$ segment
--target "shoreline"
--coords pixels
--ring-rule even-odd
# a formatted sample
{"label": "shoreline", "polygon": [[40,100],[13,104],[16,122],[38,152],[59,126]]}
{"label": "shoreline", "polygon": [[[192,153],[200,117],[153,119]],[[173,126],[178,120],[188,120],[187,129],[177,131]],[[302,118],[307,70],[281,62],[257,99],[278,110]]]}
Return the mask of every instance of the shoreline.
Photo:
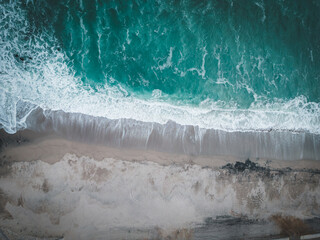
{"label": "shoreline", "polygon": [[267,131],[228,131],[216,129],[207,129],[191,125],[181,125],[171,120],[164,124],[152,122],[145,122],[132,119],[111,119],[100,117],[96,117],[78,113],[68,113],[61,111],[53,111],[37,108],[31,112],[22,124],[23,128],[29,130],[17,131],[22,135],[27,131],[34,133],[30,135],[49,136],[57,136],[69,140],[92,144],[102,145],[113,148],[144,150],[191,156],[228,156],[243,159],[248,159],[293,160],[320,160],[320,134],[300,131],[284,131],[271,129]]}
{"label": "shoreline", "polygon": [[[93,143],[87,143],[68,139],[53,133],[42,133],[25,130],[12,135],[1,132],[0,170],[0,216],[3,221],[0,228],[3,234],[11,234],[15,240],[14,233],[21,232],[22,236],[78,238],[84,234],[88,237],[95,235],[111,234],[109,239],[118,239],[121,235],[129,239],[144,238],[159,239],[177,236],[178,232],[189,235],[188,239],[201,239],[202,234],[207,234],[208,228],[215,226],[223,229],[222,233],[227,233],[231,223],[235,228],[242,225],[252,229],[251,237],[281,236],[281,228],[276,221],[298,221],[302,226],[317,223],[319,214],[320,160],[292,160],[250,159],[227,156],[196,156],[126,148],[116,148]],[[230,216],[221,223],[221,216]],[[264,229],[263,235],[259,231],[253,229]],[[319,233],[320,229],[312,227]],[[101,226],[98,230],[93,226]],[[307,231],[304,234],[313,232]]]}
{"label": "shoreline", "polygon": [[86,156],[94,159],[100,161],[106,158],[111,158],[119,160],[138,162],[151,161],[165,166],[172,164],[180,165],[189,164],[195,164],[204,167],[208,167],[214,169],[218,169],[229,163],[234,164],[237,162],[243,162],[248,159],[259,165],[273,170],[289,168],[293,170],[320,170],[320,161],[316,160],[283,160],[260,158],[251,159],[249,158],[222,155],[210,156],[200,155],[198,156],[183,154],[170,153],[158,151],[129,148],[121,148],[106,146],[101,144],[89,143],[67,139],[56,134],[40,133],[28,130],[19,131],[14,134],[8,134],[0,130],[1,139],[2,141],[0,155],[1,161],[14,162],[31,161],[40,160],[52,164],[61,160],[65,154],[74,154],[79,157]]}

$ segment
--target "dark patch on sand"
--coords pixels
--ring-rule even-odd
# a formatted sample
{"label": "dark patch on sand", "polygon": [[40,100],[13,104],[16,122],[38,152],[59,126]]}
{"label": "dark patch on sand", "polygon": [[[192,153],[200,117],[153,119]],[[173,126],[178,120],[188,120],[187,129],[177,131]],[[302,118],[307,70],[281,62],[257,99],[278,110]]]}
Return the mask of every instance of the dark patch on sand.
{"label": "dark patch on sand", "polygon": [[29,139],[25,136],[24,132],[18,132],[14,134],[10,134],[4,131],[4,129],[0,129],[0,153],[7,147],[10,145],[11,146],[17,146],[21,144],[29,142]]}
{"label": "dark patch on sand", "polygon": [[206,225],[219,224],[226,225],[226,226],[230,225],[243,224],[243,225],[252,224],[258,221],[254,219],[249,219],[248,217],[244,215],[235,217],[233,216],[227,215],[223,215],[221,216],[217,216],[215,219],[210,217],[210,218],[205,219],[205,223]]}
{"label": "dark patch on sand", "polygon": [[316,175],[320,174],[320,170],[318,169],[305,169],[307,168],[299,169],[293,169],[289,167],[278,169],[273,169],[269,167],[264,167],[260,166],[256,163],[252,162],[249,158],[245,162],[241,162],[237,161],[235,164],[229,163],[221,167],[221,169],[229,170],[227,171],[231,174],[234,174],[250,172],[254,172],[263,174],[265,176],[270,177],[274,175],[275,174],[280,175],[284,175],[288,173],[295,172],[300,172],[309,173],[312,175]]}
{"label": "dark patch on sand", "polygon": [[44,193],[48,193],[50,189],[50,187],[48,183],[48,181],[49,180],[45,179],[42,185],[42,187],[41,187]]}
{"label": "dark patch on sand", "polygon": [[0,177],[6,176],[6,175],[10,173],[11,169],[11,166],[12,164],[10,156],[2,155],[2,157],[0,153]]}
{"label": "dark patch on sand", "polygon": [[302,220],[298,218],[291,216],[274,215],[271,218],[281,230],[281,234],[285,236],[288,236],[293,239],[300,239],[300,236],[307,234],[311,232],[312,232],[309,226]]}
{"label": "dark patch on sand", "polygon": [[0,190],[0,219],[12,219],[12,216],[11,215],[5,208],[7,202],[7,198],[1,189]]}
{"label": "dark patch on sand", "polygon": [[262,167],[248,159],[244,162],[238,162],[238,160],[235,164],[229,163],[224,166],[222,166],[222,169],[226,169],[230,171],[229,172],[233,173],[237,173],[246,171],[266,172],[270,171],[270,169],[265,167]]}

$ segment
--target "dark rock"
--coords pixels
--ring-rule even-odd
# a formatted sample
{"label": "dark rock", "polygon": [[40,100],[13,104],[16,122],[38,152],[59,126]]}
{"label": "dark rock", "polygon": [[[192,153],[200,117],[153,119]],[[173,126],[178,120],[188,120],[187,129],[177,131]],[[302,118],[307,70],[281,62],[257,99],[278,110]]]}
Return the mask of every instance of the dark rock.
{"label": "dark rock", "polygon": [[234,166],[235,170],[242,172],[243,171],[246,169],[246,163],[238,162],[236,162]]}
{"label": "dark rock", "polygon": [[244,162],[237,162],[233,165],[234,164],[229,163],[222,167],[222,169],[228,169],[229,171],[240,172],[244,172],[245,170],[252,171],[268,171],[268,169],[264,167],[262,167],[253,162],[248,159]]}
{"label": "dark rock", "polygon": [[234,167],[231,163],[229,163],[224,166],[222,166],[222,169],[227,169],[231,170],[235,168]]}

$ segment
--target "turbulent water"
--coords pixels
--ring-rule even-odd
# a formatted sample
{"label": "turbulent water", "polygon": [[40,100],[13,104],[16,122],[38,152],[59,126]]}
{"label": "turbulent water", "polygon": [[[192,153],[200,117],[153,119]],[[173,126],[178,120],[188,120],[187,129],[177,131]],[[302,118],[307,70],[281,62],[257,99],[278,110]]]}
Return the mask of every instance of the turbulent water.
{"label": "turbulent water", "polygon": [[320,134],[320,44],[320,3],[316,1],[286,1],[282,0],[262,1],[234,1],[230,0],[212,1],[91,1],[87,0],[71,1],[14,1],[0,0],[0,127],[12,134],[22,128],[36,128],[26,121],[38,106],[47,112],[61,110],[68,113],[78,113],[110,119],[127,119],[164,124],[171,120],[180,125],[191,125],[206,129],[230,131],[269,131],[274,130]]}
{"label": "turbulent water", "polygon": [[[54,132],[63,137],[115,147],[154,150],[188,155],[186,159],[201,155],[209,156],[218,155],[236,156],[239,161],[243,159],[320,160],[320,0],[193,0],[169,1],[109,0],[0,0],[0,134],[7,136],[2,129],[11,134],[23,129],[42,132]],[[106,231],[118,240],[122,229],[124,238],[135,229],[138,238],[164,236],[160,229],[194,228],[208,220],[208,239],[221,238],[209,225],[216,223],[215,217],[225,215],[253,219],[264,219],[278,213],[284,213],[303,218],[319,217],[319,174],[310,170],[292,171],[288,168],[283,170],[242,171],[205,168],[195,165],[176,165],[174,157],[167,167],[147,161],[139,163],[108,158],[99,161],[86,157],[67,154],[55,163],[48,164],[42,161],[20,162],[5,164],[16,159],[2,153],[0,175],[0,212],[8,214],[1,224],[31,236],[67,236],[66,239],[87,239],[96,233],[98,239],[105,239]],[[226,225],[225,232],[240,235],[239,229],[230,230],[234,223]],[[31,142],[28,155],[39,152]],[[23,144],[22,137],[18,136],[14,143]],[[264,230],[255,226],[255,231],[261,235]],[[47,147],[58,151],[57,143]],[[248,225],[241,232],[248,232]],[[0,228],[0,238],[4,234]],[[41,154],[39,158],[49,157]]]}
{"label": "turbulent water", "polygon": [[[253,172],[231,174],[228,170],[215,170],[195,165],[173,166],[175,165],[164,166],[150,162],[129,162],[109,158],[99,161],[86,157],[78,157],[67,153],[58,163],[50,164],[40,161],[14,163],[9,174],[1,178],[0,187],[4,194],[0,195],[1,204],[5,203],[7,218],[2,219],[1,227],[8,227],[17,233],[22,233],[24,237],[13,237],[9,239],[30,239],[26,236],[50,237],[54,239],[245,239],[264,239],[261,237],[279,233],[277,227],[271,224],[270,216],[281,213],[305,219],[319,216],[320,193],[319,174],[308,172],[291,172],[272,171],[267,173]],[[259,223],[249,219],[270,219]],[[299,225],[295,225],[293,231],[299,231]]]}

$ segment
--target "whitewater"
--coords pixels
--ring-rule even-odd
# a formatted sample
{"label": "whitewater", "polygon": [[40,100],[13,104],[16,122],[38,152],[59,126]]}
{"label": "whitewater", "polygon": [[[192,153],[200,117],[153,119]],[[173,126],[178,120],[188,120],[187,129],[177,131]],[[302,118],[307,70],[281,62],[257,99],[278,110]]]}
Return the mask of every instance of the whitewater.
{"label": "whitewater", "polygon": [[[25,122],[27,117],[35,108],[40,107],[45,110],[62,110],[66,112],[79,113],[113,119],[118,119],[122,118],[148,122],[155,122],[163,124],[170,120],[182,125],[194,125],[202,128],[232,131],[260,131],[277,130],[304,131],[318,134],[320,110],[318,101],[309,101],[308,96],[298,95],[288,98],[268,98],[255,92],[253,87],[244,81],[237,82],[238,87],[234,85],[235,95],[239,94],[236,89],[247,92],[254,100],[245,107],[241,107],[241,103],[233,100],[225,101],[208,97],[203,97],[195,104],[172,97],[167,93],[159,89],[152,89],[148,92],[136,92],[106,73],[104,83],[94,85],[82,82],[72,64],[76,62],[69,57],[57,39],[51,25],[44,29],[35,29],[29,21],[29,12],[38,6],[29,1],[25,4],[14,2],[4,2],[1,6],[1,59],[0,63],[1,79],[1,126],[8,132],[13,133],[20,129],[28,127]],[[169,51],[162,54],[162,63],[159,59],[159,66],[152,66],[151,71],[158,67],[159,72],[169,69],[173,71],[178,71],[181,76],[191,72],[195,79],[197,74],[203,80],[212,84],[225,86],[232,85],[231,80],[225,77],[221,77],[221,71],[215,76],[207,74],[210,66],[207,62],[208,54],[218,58],[218,68],[222,64],[216,52],[208,52],[204,45],[203,50],[195,53],[199,55],[201,65],[188,68],[183,71],[172,65],[172,54],[179,51],[172,46]],[[81,49],[78,57],[91,61],[90,57]],[[260,63],[257,68],[262,68],[265,60],[260,56],[256,56]],[[127,36],[123,48],[132,44]],[[243,68],[241,62],[236,65],[236,69]],[[152,79],[145,79],[145,84],[152,83]],[[82,25],[82,36],[87,30]],[[84,71],[91,71],[84,66]],[[83,45],[86,39],[82,39]],[[81,17],[80,23],[84,21]],[[112,83],[117,80],[117,84]],[[275,87],[280,89],[280,85]]]}
{"label": "whitewater", "polygon": [[[129,1],[71,0],[24,1],[0,0],[0,238],[9,239],[107,239],[240,239],[265,239],[298,236],[319,231],[320,135],[320,30],[320,1],[258,0],[182,1]],[[290,221],[299,224],[290,227]],[[288,229],[283,228],[283,222],[287,223]]]}

